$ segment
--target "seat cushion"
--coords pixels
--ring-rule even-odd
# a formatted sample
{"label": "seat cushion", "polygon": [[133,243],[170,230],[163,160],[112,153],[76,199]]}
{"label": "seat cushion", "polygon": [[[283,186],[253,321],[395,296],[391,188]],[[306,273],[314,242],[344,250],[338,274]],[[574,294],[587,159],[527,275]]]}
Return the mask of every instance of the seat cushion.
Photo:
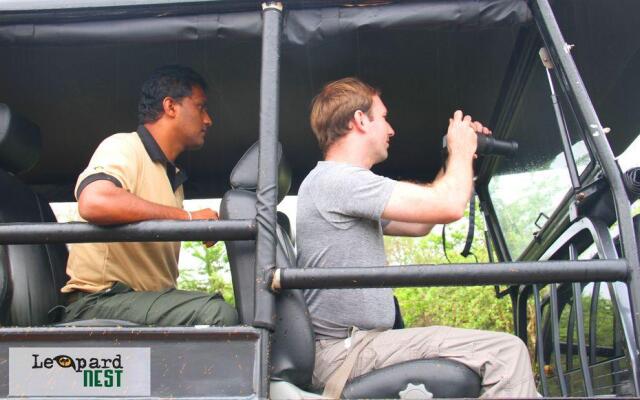
{"label": "seat cushion", "polygon": [[425,388],[436,398],[474,398],[480,396],[481,384],[480,377],[469,368],[457,362],[444,359],[432,359],[409,361],[373,371],[349,381],[345,387],[342,397],[347,399],[370,398],[399,398],[399,392],[405,390],[410,383],[414,385],[424,384]]}

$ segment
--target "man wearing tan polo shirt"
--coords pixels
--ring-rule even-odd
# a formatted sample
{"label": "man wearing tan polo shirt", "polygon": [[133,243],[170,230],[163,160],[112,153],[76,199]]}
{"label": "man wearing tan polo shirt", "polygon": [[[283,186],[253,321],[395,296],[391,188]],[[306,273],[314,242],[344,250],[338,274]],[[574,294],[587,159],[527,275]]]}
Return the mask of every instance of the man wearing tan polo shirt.
{"label": "man wearing tan polo shirt", "polygon": [[[218,213],[208,208],[192,212],[183,210],[183,186],[187,175],[173,164],[182,151],[198,149],[203,145],[206,132],[212,123],[206,107],[206,83],[202,77],[190,68],[175,65],[158,68],[143,85],[138,111],[140,125],[136,132],[115,134],[107,138],[98,146],[87,167],[79,176],[75,190],[80,216],[88,222],[101,225],[123,224],[148,220],[169,219],[173,220],[218,219]],[[72,245],[66,270],[70,278],[61,291],[70,295],[63,321],[98,318],[125,320],[140,324],[164,326],[189,325],[231,325],[237,323],[237,312],[220,295],[179,290],[175,288],[178,275],[179,242],[148,242],[144,243],[90,243]]]}

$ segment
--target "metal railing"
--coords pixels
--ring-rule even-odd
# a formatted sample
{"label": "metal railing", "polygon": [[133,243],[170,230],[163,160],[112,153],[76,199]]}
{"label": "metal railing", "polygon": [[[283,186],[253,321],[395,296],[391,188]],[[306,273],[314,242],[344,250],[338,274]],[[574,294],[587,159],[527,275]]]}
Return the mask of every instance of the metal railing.
{"label": "metal railing", "polygon": [[118,226],[100,226],[84,223],[8,223],[0,224],[0,244],[29,244],[74,243],[121,242],[172,241],[184,241],[195,240],[208,241],[231,240],[253,240],[256,236],[256,225],[254,220],[190,221],[154,220]]}

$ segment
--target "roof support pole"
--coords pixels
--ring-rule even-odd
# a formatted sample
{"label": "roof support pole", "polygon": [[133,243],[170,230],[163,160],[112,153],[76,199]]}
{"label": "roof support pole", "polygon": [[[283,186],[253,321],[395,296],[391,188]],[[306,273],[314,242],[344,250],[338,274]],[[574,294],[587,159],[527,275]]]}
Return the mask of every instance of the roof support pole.
{"label": "roof support pole", "polygon": [[259,132],[260,136],[257,199],[256,267],[256,276],[254,312],[254,326],[265,330],[263,337],[266,343],[262,343],[260,381],[258,398],[267,398],[269,385],[270,341],[270,332],[275,326],[275,298],[270,289],[270,283],[275,269],[277,240],[276,231],[277,218],[276,212],[278,188],[277,175],[277,153],[279,118],[279,72],[282,6],[281,2],[263,2],[262,7],[263,28],[262,33],[262,58],[260,92],[260,113]]}
{"label": "roof support pole", "polygon": [[271,329],[274,327],[274,315],[275,299],[270,289],[271,276],[275,267],[277,236],[276,238],[276,225],[277,221],[276,212],[278,188],[277,175],[277,153],[279,114],[279,77],[281,4],[277,2],[263,3],[262,67],[261,72],[260,105],[260,133],[257,200],[256,286],[255,309],[255,326]]}
{"label": "roof support pole", "polygon": [[[571,47],[565,41],[560,30],[548,0],[534,0],[530,4],[533,15],[546,47],[549,52],[555,66],[554,71],[559,82],[567,94],[569,101],[577,116],[584,135],[610,184],[618,219],[622,254],[627,259],[628,271],[627,285],[631,303],[631,310],[634,322],[634,330],[636,339],[640,338],[640,258],[631,215],[631,206],[625,190],[620,172],[608,143],[603,129],[570,53]],[[634,371],[636,382],[640,378],[640,370]],[[636,355],[639,349],[635,349]]]}

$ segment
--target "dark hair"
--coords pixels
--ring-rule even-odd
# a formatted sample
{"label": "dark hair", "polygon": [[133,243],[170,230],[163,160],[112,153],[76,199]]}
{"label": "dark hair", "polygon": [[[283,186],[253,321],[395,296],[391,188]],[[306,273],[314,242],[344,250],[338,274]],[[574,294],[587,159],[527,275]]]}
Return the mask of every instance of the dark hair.
{"label": "dark hair", "polygon": [[169,65],[160,67],[153,71],[149,78],[142,84],[141,94],[138,106],[138,120],[140,124],[153,122],[159,119],[163,112],[163,107],[162,103],[164,98],[169,97],[178,100],[191,95],[193,86],[200,86],[205,92],[207,89],[207,85],[203,77],[192,69],[188,67],[177,65]]}

